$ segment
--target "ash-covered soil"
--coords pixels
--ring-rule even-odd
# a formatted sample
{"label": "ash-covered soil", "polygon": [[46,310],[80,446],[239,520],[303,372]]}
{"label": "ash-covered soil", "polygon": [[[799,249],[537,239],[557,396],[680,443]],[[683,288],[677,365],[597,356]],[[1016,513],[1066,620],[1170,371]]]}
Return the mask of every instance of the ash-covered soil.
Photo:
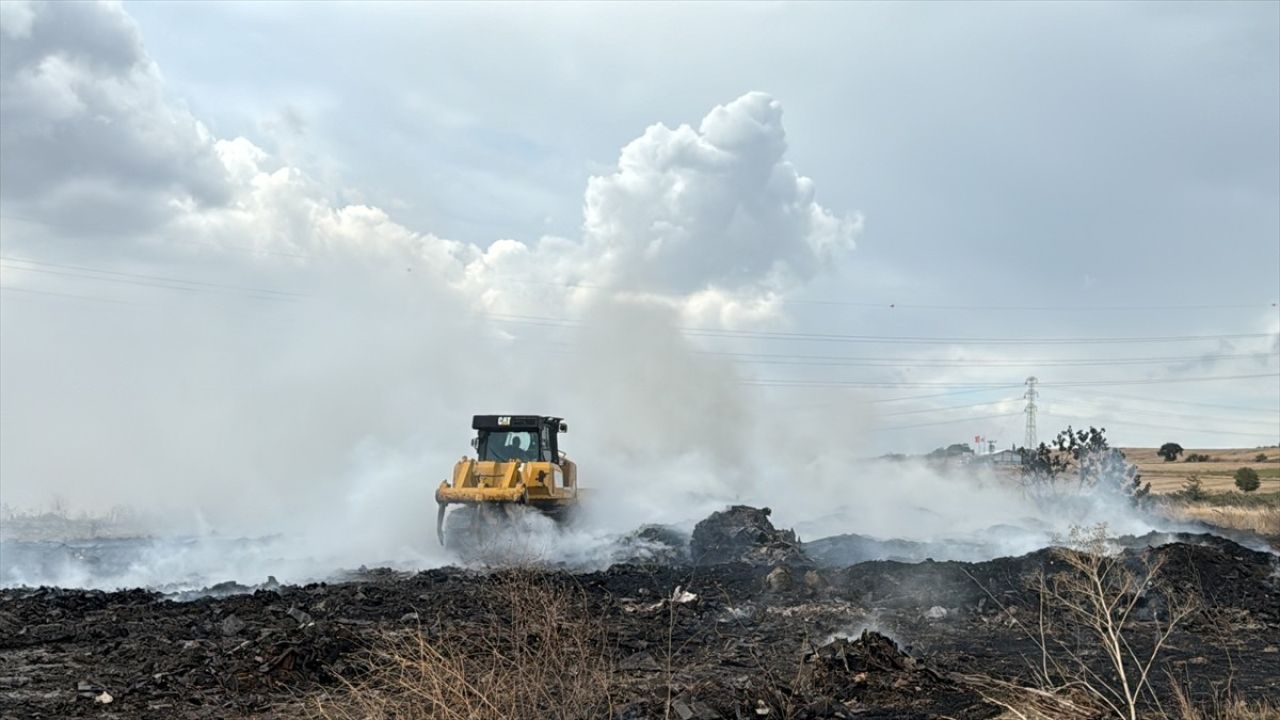
{"label": "ash-covered soil", "polygon": [[[1050,550],[980,563],[871,561],[840,567],[817,562],[790,533],[774,529],[763,512],[736,507],[699,524],[688,547],[672,547],[672,564],[622,564],[594,573],[551,571],[522,576],[569,592],[605,630],[613,712],[626,718],[669,717],[692,719],[755,717],[984,718],[1000,715],[974,675],[1028,683],[1041,654],[1033,635],[1039,604],[1035,577],[1063,572],[1062,561]],[[442,568],[412,574],[365,570],[340,582],[258,588],[252,592],[178,600],[145,590],[110,592],[40,588],[0,590],[0,718],[168,718],[291,717],[303,714],[309,699],[342,692],[343,680],[362,681],[365,653],[393,633],[419,632],[426,638],[480,636],[512,616],[501,588],[513,573]],[[1163,654],[1159,683],[1184,682],[1201,695],[1230,680],[1236,692],[1250,698],[1280,700],[1274,669],[1280,666],[1280,566],[1275,555],[1212,536],[1186,536],[1152,549],[1133,539],[1128,559],[1163,558],[1162,578],[1201,599],[1204,606],[1172,635]],[[1164,611],[1155,595],[1138,603],[1133,642],[1149,645]],[[1098,651],[1078,632],[1061,638],[1086,657]],[[650,538],[678,539],[650,529]]]}

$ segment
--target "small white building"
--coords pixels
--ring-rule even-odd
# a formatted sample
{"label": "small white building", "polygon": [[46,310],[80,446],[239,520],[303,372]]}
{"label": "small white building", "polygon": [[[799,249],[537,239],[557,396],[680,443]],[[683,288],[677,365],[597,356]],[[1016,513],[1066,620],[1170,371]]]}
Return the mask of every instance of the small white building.
{"label": "small white building", "polygon": [[981,457],[983,461],[988,462],[994,465],[1021,465],[1022,461],[1022,456],[1020,451],[1011,449],[1007,449],[987,455]]}

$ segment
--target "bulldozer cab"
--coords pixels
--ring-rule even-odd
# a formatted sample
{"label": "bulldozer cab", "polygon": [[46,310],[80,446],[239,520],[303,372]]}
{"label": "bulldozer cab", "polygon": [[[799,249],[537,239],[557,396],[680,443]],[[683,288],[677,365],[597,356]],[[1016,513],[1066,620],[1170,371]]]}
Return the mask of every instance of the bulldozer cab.
{"label": "bulldozer cab", "polygon": [[560,418],[541,416],[512,416],[478,415],[473,417],[473,427],[477,432],[477,437],[472,440],[477,452],[477,459],[481,461],[506,462],[539,462],[560,463],[558,433],[567,432],[567,426]]}
{"label": "bulldozer cab", "polygon": [[578,497],[576,464],[560,452],[558,438],[568,429],[562,418],[545,416],[491,415],[475,415],[471,427],[478,433],[472,440],[477,459],[461,458],[454,467],[453,476],[440,484],[435,495],[438,506],[437,533],[440,543],[447,545],[445,523],[447,509],[451,505],[463,505],[460,511],[449,514],[453,529],[447,534],[458,537],[473,536],[473,541],[481,535],[487,522],[501,516],[509,516],[513,507],[526,506],[558,520],[565,518],[575,505]]}

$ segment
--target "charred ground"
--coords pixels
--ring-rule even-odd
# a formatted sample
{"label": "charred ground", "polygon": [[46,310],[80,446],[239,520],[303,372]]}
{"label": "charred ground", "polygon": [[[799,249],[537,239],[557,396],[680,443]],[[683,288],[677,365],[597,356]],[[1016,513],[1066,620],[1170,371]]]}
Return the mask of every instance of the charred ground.
{"label": "charred ground", "polygon": [[[992,682],[1031,683],[1042,652],[1031,629],[1041,616],[1037,582],[1068,570],[1052,549],[979,563],[870,561],[841,566],[830,542],[811,555],[793,534],[773,528],[765,512],[739,506],[701,522],[686,547],[669,532],[648,530],[650,538],[671,542],[670,564],[620,564],[599,572],[437,569],[411,574],[374,570],[354,573],[340,582],[283,586],[182,601],[143,590],[108,592],[39,588],[0,591],[0,718],[116,717],[193,718],[303,716],[342,706],[350,683],[360,686],[377,667],[371,659],[390,637],[482,646],[501,653],[509,643],[548,655],[536,623],[523,622],[512,587],[548,589],[569,606],[555,623],[590,622],[600,630],[592,650],[600,665],[606,703],[582,711],[588,716],[708,718],[771,717],[985,718],[1003,712],[992,700]],[[1230,683],[1236,692],[1254,698],[1280,699],[1272,672],[1280,661],[1280,570],[1275,555],[1209,535],[1179,537],[1156,547],[1134,538],[1123,557],[1133,564],[1161,560],[1161,584],[1194,594],[1201,606],[1168,640],[1157,681],[1167,691],[1174,682],[1205,698]],[[1161,600],[1154,593],[1137,605],[1134,643],[1147,643],[1162,619]],[[1061,640],[1087,658],[1095,652],[1086,636],[1063,625]]]}

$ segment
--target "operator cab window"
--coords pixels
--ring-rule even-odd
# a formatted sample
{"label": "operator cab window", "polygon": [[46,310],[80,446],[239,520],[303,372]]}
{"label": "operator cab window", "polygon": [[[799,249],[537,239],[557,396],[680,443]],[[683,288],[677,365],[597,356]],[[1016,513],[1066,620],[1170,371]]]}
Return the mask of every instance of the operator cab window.
{"label": "operator cab window", "polygon": [[556,462],[556,459],[552,457],[552,448],[549,427],[543,424],[540,432],[541,446],[541,461],[546,462]]}
{"label": "operator cab window", "polygon": [[478,455],[480,460],[503,462],[517,461],[522,462],[535,461],[539,459],[539,446],[537,434],[532,431],[491,431],[483,436]]}

